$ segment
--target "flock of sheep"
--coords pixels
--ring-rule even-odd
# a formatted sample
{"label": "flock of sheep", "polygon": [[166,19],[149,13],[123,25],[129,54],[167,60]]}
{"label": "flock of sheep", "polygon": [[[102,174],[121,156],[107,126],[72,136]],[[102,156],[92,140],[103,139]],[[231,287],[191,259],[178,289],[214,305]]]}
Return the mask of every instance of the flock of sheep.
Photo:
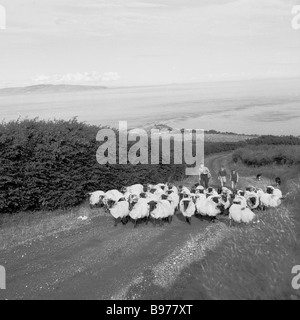
{"label": "flock of sheep", "polygon": [[117,190],[111,190],[106,192],[98,191],[89,194],[91,207],[97,206],[104,207],[112,216],[116,225],[121,221],[124,225],[131,219],[136,227],[138,221],[143,221],[147,224],[150,219],[155,223],[161,224],[165,221],[171,223],[173,216],[179,211],[190,225],[192,216],[197,215],[201,217],[208,217],[213,223],[218,215],[222,215],[229,216],[230,222],[245,223],[250,223],[255,217],[254,210],[263,210],[280,206],[283,197],[281,190],[272,186],[267,187],[266,191],[251,186],[244,191],[240,190],[234,193],[226,187],[221,188],[217,190],[213,188],[204,189],[201,185],[197,184],[190,189],[184,186],[177,187],[170,183],[165,184],[161,183],[156,185],[142,185],[138,184],[122,188],[121,192]]}

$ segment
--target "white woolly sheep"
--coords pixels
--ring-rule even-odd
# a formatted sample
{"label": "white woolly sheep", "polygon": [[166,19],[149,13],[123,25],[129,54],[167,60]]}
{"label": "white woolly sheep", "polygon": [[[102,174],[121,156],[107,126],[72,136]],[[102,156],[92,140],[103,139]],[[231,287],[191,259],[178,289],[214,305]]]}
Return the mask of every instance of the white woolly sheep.
{"label": "white woolly sheep", "polygon": [[184,197],[180,202],[180,211],[184,217],[185,217],[187,222],[190,224],[191,222],[191,217],[195,214],[196,208],[195,204],[194,203],[190,197]]}
{"label": "white woolly sheep", "polygon": [[239,223],[243,222],[246,223],[250,223],[255,218],[255,214],[248,208],[242,205],[240,201],[236,201],[235,199],[235,201],[229,210],[229,215],[230,223],[231,225],[232,221]]}
{"label": "white woolly sheep", "polygon": [[121,219],[122,223],[125,224],[127,223],[127,218],[129,214],[129,204],[126,200],[121,198],[118,202],[113,201],[115,200],[110,199],[108,200],[107,205],[111,215],[113,216],[115,222],[114,226],[117,226],[118,219]]}
{"label": "white woolly sheep", "polygon": [[221,197],[219,196],[211,196],[207,198],[206,203],[206,212],[207,216],[211,217],[211,221],[215,221],[217,215],[221,213]]}
{"label": "white woolly sheep", "polygon": [[140,219],[146,219],[146,224],[148,224],[149,210],[148,202],[147,199],[143,198],[138,198],[140,199],[136,199],[131,205],[129,214],[130,218],[134,220],[134,227],[138,226],[137,225],[137,221]]}
{"label": "white woolly sheep", "polygon": [[92,207],[102,203],[102,201],[105,196],[105,192],[101,191],[94,191],[96,192],[89,193],[90,199],[89,197],[90,206]]}
{"label": "white woolly sheep", "polygon": [[[167,200],[160,200],[158,201],[150,201],[149,204],[149,208],[150,216],[155,220],[153,221],[159,220],[160,222],[160,224],[162,224],[162,220],[171,216],[172,216],[172,208],[170,202]],[[169,219],[169,223],[170,221],[172,219]]]}

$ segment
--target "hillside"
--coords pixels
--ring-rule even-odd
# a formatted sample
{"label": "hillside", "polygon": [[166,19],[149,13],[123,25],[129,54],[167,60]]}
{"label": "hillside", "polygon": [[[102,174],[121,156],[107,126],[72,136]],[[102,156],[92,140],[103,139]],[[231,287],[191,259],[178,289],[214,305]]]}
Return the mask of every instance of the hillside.
{"label": "hillside", "polygon": [[[205,142],[221,142],[228,143],[244,141],[252,139],[259,138],[259,136],[255,135],[249,135],[239,134],[231,132],[221,132],[214,130],[206,130],[205,133]],[[149,124],[145,126],[141,127],[145,130],[149,133],[150,133],[152,129],[154,129],[167,132],[179,133],[183,132],[184,129],[172,128],[171,126],[161,123],[157,123],[159,124]]]}
{"label": "hillside", "polygon": [[91,91],[97,91],[106,89],[106,87],[101,86],[97,86],[75,85],[58,85],[45,84],[41,85],[37,85],[21,87],[16,87],[0,89],[0,95],[11,95],[34,94],[61,93],[66,92],[66,93],[70,92]]}

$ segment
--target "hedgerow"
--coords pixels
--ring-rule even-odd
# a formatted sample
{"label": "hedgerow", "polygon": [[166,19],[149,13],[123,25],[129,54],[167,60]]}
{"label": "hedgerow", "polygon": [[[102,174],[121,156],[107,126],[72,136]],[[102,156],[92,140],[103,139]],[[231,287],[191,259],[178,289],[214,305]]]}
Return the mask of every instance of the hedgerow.
{"label": "hedgerow", "polygon": [[52,210],[60,208],[67,208],[75,206],[81,203],[86,199],[88,192],[99,190],[119,189],[124,185],[150,182],[155,183],[172,179],[181,179],[184,174],[185,167],[181,165],[119,165],[100,165],[96,160],[96,152],[100,144],[96,139],[97,132],[102,128],[78,122],[75,118],[69,121],[58,120],[54,121],[41,121],[37,119],[26,119],[0,124],[0,213],[11,213],[21,211]]}
{"label": "hedgerow", "polygon": [[236,162],[240,161],[245,164],[249,166],[263,166],[275,164],[278,165],[300,165],[300,146],[286,145],[288,146],[280,145],[273,145],[251,146],[248,145],[246,148],[241,148],[236,150],[233,154],[233,161]]}

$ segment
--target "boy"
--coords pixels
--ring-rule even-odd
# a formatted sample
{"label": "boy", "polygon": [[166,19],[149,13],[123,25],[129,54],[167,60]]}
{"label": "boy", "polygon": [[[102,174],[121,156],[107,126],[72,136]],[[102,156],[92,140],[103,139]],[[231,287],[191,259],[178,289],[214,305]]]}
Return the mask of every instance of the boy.
{"label": "boy", "polygon": [[203,165],[205,164],[201,164],[199,170],[199,177],[200,183],[204,188],[208,189],[209,185],[209,181],[211,177],[211,174],[208,168]]}
{"label": "boy", "polygon": [[232,185],[232,190],[235,191],[236,191],[238,180],[239,182],[239,176],[236,170],[235,169],[231,171],[231,175],[230,178]]}
{"label": "boy", "polygon": [[221,184],[221,188],[222,188],[226,185],[227,179],[227,172],[224,166],[221,166],[221,170],[220,168],[218,175],[218,178]]}

